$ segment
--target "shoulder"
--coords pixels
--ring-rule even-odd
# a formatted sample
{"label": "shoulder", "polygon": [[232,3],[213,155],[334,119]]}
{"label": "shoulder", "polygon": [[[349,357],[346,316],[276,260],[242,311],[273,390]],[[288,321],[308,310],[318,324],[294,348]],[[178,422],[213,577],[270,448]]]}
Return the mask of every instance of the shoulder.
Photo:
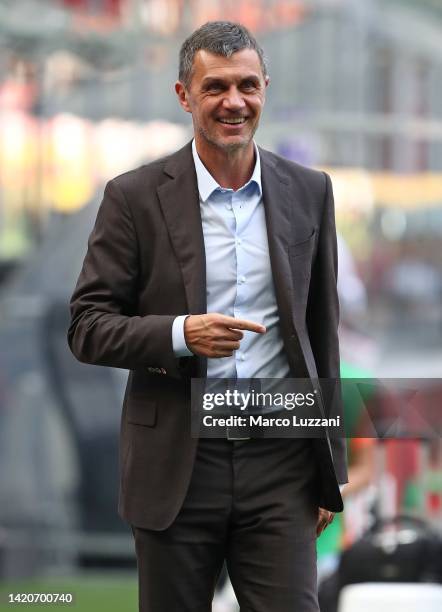
{"label": "shoulder", "polygon": [[163,182],[181,170],[185,170],[189,164],[193,163],[191,151],[191,144],[187,143],[184,147],[179,150],[155,160],[149,163],[123,173],[112,179],[109,183],[114,185],[124,193],[128,194],[142,190],[146,193],[146,190],[155,189]]}
{"label": "shoulder", "polygon": [[265,149],[259,148],[261,161],[262,165],[266,166],[269,172],[276,172],[282,178],[301,189],[319,195],[323,195],[327,191],[328,187],[329,177],[325,172],[299,164]]}
{"label": "shoulder", "polygon": [[281,156],[275,153],[259,147],[261,160],[270,164],[290,175],[297,177],[302,177],[309,181],[324,183],[326,174],[324,172],[316,169],[305,166]]}

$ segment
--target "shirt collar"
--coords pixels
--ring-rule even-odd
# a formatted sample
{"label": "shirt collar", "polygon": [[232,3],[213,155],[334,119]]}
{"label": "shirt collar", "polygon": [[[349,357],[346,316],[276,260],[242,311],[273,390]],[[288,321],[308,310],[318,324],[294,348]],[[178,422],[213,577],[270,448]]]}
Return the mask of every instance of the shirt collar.
{"label": "shirt collar", "polygon": [[[195,139],[192,140],[192,152],[196,171],[199,194],[202,202],[205,202],[212,194],[217,189],[222,189],[221,187],[206,168],[200,158],[196,149]],[[258,187],[260,195],[262,194],[261,179],[261,168],[259,151],[255,141],[254,144],[256,163],[252,175],[248,182],[240,188],[242,189],[254,182]]]}

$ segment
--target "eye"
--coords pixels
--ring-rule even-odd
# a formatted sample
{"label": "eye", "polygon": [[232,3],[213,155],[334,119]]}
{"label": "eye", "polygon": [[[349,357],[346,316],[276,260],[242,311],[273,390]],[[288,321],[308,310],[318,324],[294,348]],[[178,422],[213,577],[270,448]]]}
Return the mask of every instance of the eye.
{"label": "eye", "polygon": [[242,83],[242,89],[246,91],[250,91],[256,89],[257,86],[255,82],[251,80],[247,80]]}
{"label": "eye", "polygon": [[205,88],[205,91],[212,93],[217,93],[223,90],[223,87],[221,83],[217,82],[211,82],[213,83],[209,83]]}

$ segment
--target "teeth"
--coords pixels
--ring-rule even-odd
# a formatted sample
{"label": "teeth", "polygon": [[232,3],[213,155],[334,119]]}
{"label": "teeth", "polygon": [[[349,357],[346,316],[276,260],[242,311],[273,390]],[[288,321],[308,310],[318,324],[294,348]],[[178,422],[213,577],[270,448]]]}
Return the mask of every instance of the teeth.
{"label": "teeth", "polygon": [[233,119],[221,119],[219,120],[223,123],[232,124],[239,124],[245,122],[245,118],[237,118]]}

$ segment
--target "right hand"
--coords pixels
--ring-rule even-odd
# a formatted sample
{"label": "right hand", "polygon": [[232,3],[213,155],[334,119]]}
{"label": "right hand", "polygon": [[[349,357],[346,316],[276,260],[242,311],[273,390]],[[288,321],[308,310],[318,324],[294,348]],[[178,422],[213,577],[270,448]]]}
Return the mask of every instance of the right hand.
{"label": "right hand", "polygon": [[188,347],[194,354],[211,358],[218,358],[232,356],[234,351],[240,349],[240,342],[243,337],[243,333],[239,330],[250,331],[262,334],[266,332],[266,328],[262,325],[246,320],[238,319],[217,313],[209,313],[200,315],[191,315],[187,317],[184,323],[184,334],[186,343]]}

